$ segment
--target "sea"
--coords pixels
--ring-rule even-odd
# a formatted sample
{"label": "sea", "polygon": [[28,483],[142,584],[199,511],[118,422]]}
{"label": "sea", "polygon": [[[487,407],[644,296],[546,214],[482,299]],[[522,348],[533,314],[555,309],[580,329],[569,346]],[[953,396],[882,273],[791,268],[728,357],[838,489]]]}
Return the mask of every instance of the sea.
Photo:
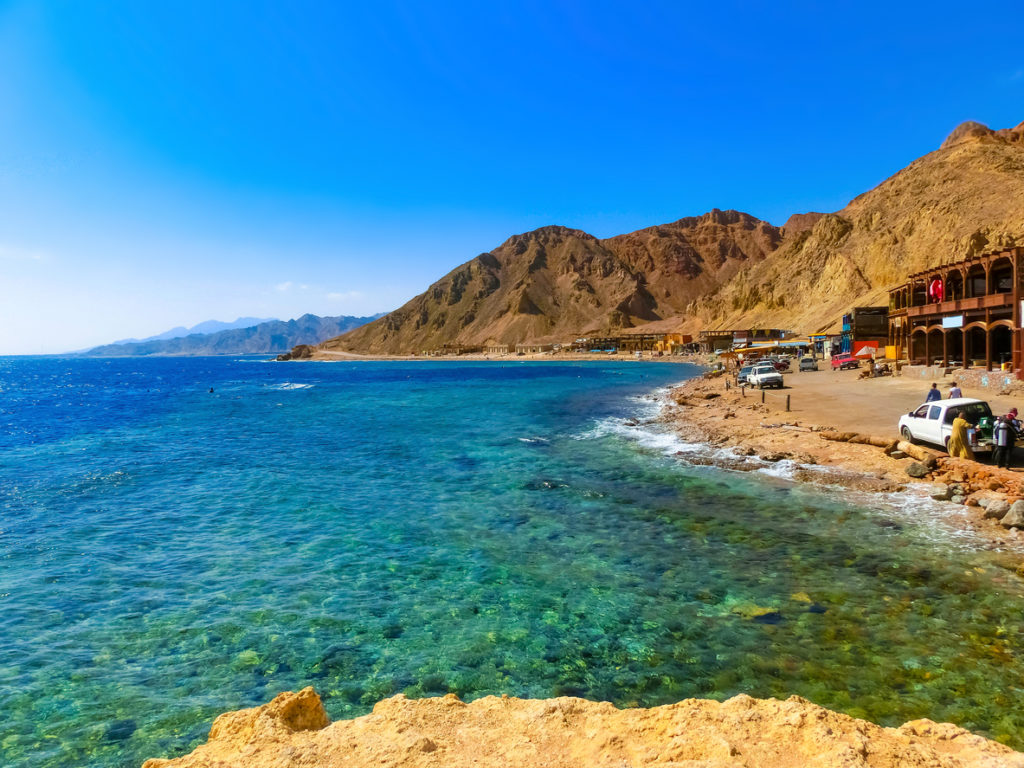
{"label": "sea", "polygon": [[632,362],[427,362],[273,363],[262,357],[111,359],[27,357],[0,360],[0,766],[139,766],[145,758],[180,756],[204,741],[216,714],[265,703],[280,692],[314,686],[332,719],[359,717],[385,696],[576,696],[626,707],[662,705],[690,697],[801,697],[887,726],[922,717],[954,723],[1024,749],[1024,583],[1000,554],[942,524],[942,505],[795,483],[780,463],[744,473],[697,461],[712,449],[682,443],[656,421],[669,387],[701,372],[691,365]]}

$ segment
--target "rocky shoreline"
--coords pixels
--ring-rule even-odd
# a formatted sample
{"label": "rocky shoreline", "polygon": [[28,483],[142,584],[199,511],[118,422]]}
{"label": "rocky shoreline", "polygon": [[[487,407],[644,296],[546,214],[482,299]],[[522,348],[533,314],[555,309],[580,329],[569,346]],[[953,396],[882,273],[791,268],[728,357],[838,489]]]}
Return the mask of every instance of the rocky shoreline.
{"label": "rocky shoreline", "polygon": [[707,450],[681,454],[690,463],[717,465],[729,469],[749,471],[783,461],[792,462],[791,476],[797,481],[875,493],[906,492],[919,497],[959,505],[957,516],[950,514],[950,523],[975,534],[987,549],[1007,549],[1024,556],[1024,474],[983,464],[954,458],[890,438],[850,431],[848,414],[840,425],[811,423],[784,409],[784,395],[769,396],[762,402],[759,390],[744,392],[733,386],[726,389],[724,377],[707,374],[674,387],[658,420],[686,442],[706,446]]}
{"label": "rocky shoreline", "polygon": [[823,708],[795,696],[784,701],[755,699],[742,694],[723,702],[695,699],[653,708],[617,709],[612,704],[565,697],[539,701],[490,696],[466,704],[454,696],[411,700],[399,695],[379,702],[370,715],[331,723],[316,692],[308,688],[296,693],[282,693],[265,706],[223,714],[213,724],[208,741],[188,755],[173,760],[149,759],[142,768],[296,768],[303,766],[334,768],[509,766],[557,768],[643,766],[706,768],[857,768],[1024,768],[1024,754],[958,727],[922,719],[894,728],[886,728]]}

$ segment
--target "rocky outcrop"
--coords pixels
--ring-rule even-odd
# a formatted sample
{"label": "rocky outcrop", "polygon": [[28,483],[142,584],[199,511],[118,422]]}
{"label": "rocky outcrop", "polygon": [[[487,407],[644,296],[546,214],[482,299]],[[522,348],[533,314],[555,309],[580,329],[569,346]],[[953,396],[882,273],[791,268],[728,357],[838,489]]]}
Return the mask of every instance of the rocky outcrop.
{"label": "rocky outcrop", "polygon": [[295,346],[288,352],[280,354],[276,357],[276,361],[306,360],[310,359],[314,356],[315,348],[307,344],[300,344]]}
{"label": "rocky outcrop", "polygon": [[785,701],[754,699],[743,694],[723,702],[693,699],[662,707],[618,710],[613,705],[574,698],[540,700],[488,697],[466,704],[451,695],[441,698],[410,700],[401,695],[377,703],[371,715],[330,724],[316,693],[309,687],[297,693],[283,693],[263,707],[220,715],[213,724],[208,742],[186,756],[174,760],[150,759],[142,768],[257,768],[421,766],[502,766],[546,766],[550,768],[589,766],[686,766],[712,768],[832,768],[864,766],[883,768],[1024,768],[1024,755],[953,725],[917,719],[898,728],[885,728],[825,709],[795,696]]}

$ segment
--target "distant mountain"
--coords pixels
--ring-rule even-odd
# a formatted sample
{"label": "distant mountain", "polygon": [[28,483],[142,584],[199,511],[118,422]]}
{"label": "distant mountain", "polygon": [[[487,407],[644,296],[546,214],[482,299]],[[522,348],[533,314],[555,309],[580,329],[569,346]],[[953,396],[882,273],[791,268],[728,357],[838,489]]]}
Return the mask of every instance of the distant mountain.
{"label": "distant mountain", "polygon": [[131,344],[144,342],[165,340],[184,337],[193,334],[208,334],[226,330],[250,327],[277,320],[277,318],[264,318],[242,317],[232,322],[226,322],[214,320],[205,321],[190,328],[178,326],[160,334],[141,339],[129,338],[118,340],[111,343],[113,345]]}
{"label": "distant mountain", "polygon": [[[349,316],[323,317],[307,314],[297,319],[285,321],[275,320],[260,322],[250,326],[238,328],[233,327],[212,333],[190,333],[186,336],[148,339],[136,342],[103,345],[82,353],[87,356],[117,357],[126,356],[187,356],[237,354],[268,354],[286,351],[299,344],[314,345],[359,327],[380,317],[376,315],[369,317],[355,317]],[[190,329],[236,325],[209,321]],[[255,318],[240,318],[237,323]]]}

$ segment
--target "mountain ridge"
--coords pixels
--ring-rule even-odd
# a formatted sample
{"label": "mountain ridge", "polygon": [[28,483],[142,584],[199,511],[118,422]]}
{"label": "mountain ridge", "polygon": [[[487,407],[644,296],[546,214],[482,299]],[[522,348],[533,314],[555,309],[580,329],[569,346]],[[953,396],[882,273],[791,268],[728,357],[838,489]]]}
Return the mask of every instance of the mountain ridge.
{"label": "mountain ridge", "polygon": [[957,126],[939,146],[852,200],[840,211],[793,214],[781,228],[741,212],[718,210],[604,239],[569,227],[549,226],[512,236],[499,246],[460,265],[397,310],[376,321],[320,345],[324,351],[379,354],[416,354],[448,345],[475,346],[570,340],[578,336],[652,329],[694,333],[705,328],[783,327],[805,332],[837,331],[842,314],[854,306],[887,304],[887,289],[902,282],[908,274],[940,263],[1024,243],[1024,124],[996,131],[973,121]]}
{"label": "mountain ridge", "polygon": [[211,333],[197,333],[186,336],[118,344],[101,345],[80,354],[92,357],[131,356],[185,356],[231,354],[268,354],[286,350],[300,344],[318,344],[326,339],[351,330],[380,316],[362,317],[345,316],[323,317],[307,314],[287,321],[273,320],[242,328],[231,328]]}

